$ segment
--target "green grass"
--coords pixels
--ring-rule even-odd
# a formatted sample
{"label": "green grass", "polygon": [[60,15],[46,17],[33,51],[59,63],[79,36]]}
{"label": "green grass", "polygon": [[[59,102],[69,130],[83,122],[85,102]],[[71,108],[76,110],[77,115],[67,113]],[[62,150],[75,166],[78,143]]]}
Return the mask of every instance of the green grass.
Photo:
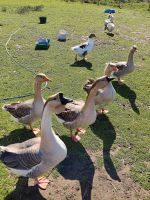
{"label": "green grass", "polygon": [[[124,78],[126,85],[120,88],[115,83],[115,87],[118,93],[116,99],[113,104],[109,105],[110,113],[102,118],[98,118],[95,124],[87,129],[87,133],[82,137],[81,144],[87,149],[97,151],[110,148],[114,151],[119,145],[120,149],[119,152],[111,157],[104,157],[104,161],[110,159],[116,169],[119,170],[123,167],[121,160],[125,160],[131,167],[131,175],[133,179],[145,189],[150,189],[149,178],[149,164],[145,164],[149,162],[149,145],[150,141],[149,136],[150,102],[149,104],[150,84],[149,78],[150,76],[149,68],[150,62],[150,16],[145,3],[141,8],[134,6],[119,10],[115,15],[115,20],[116,28],[114,37],[110,37],[103,32],[103,23],[106,16],[103,11],[108,6],[99,6],[91,4],[69,3],[61,1],[48,0],[44,1],[40,0],[36,1],[27,0],[19,1],[0,0],[1,7],[0,12],[0,53],[0,67],[1,65],[0,76],[1,94],[0,98],[17,96],[30,93],[33,89],[34,75],[27,68],[37,73],[41,72],[45,73],[52,78],[53,82],[49,84],[50,90],[44,90],[44,96],[46,97],[59,91],[63,91],[65,95],[75,99],[85,99],[86,95],[82,90],[82,86],[87,79],[92,77],[95,78],[103,75],[104,66],[106,62],[118,60],[126,60],[128,53],[130,47],[135,43],[138,47],[138,51],[135,56],[135,61],[138,67],[135,72]],[[30,133],[27,134],[20,124],[17,124],[11,120],[9,114],[0,109],[0,145],[4,145],[25,140],[30,137]],[[79,43],[81,35],[87,35],[92,32],[95,32],[97,36],[97,42],[93,51],[89,56],[89,65],[71,66],[74,61],[74,54],[71,52],[70,47]],[[1,178],[0,187],[0,199],[4,199],[13,189],[18,179],[9,175],[9,171],[0,163]],[[35,42],[41,36],[51,38],[51,47],[46,51],[35,51]],[[42,5],[45,7],[40,11],[32,11],[20,14],[16,13],[19,8],[29,6],[33,7]],[[69,33],[67,43],[62,43],[57,41],[57,37],[58,31],[63,28]],[[68,135],[68,131],[54,120],[52,126],[62,135]],[[17,33],[13,35],[8,45],[8,49],[15,59],[15,62],[6,52],[5,45],[11,34],[19,28],[21,28]],[[47,16],[47,22],[44,26],[39,24],[39,16]],[[98,158],[97,164],[100,168],[103,164],[102,158]],[[1,107],[5,102],[0,102]],[[22,100],[28,99],[24,97]],[[77,151],[74,147],[73,151]]]}

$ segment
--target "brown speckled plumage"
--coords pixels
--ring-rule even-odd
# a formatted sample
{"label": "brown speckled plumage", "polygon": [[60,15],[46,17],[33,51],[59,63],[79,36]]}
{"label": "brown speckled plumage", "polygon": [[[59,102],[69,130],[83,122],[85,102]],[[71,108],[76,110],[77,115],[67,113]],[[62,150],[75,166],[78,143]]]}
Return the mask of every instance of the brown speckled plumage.
{"label": "brown speckled plumage", "polygon": [[4,107],[5,110],[9,112],[12,116],[16,118],[20,118],[24,117],[28,115],[30,115],[31,109],[32,109],[32,105],[33,101],[32,100],[29,104],[29,101],[27,105],[26,102],[14,103],[10,104],[6,104]]}
{"label": "brown speckled plumage", "polygon": [[82,105],[85,103],[82,101],[76,101],[72,102],[66,105],[65,109],[66,110],[58,114],[56,114],[58,118],[59,118],[67,122],[71,122],[75,120],[79,115],[82,108]]}

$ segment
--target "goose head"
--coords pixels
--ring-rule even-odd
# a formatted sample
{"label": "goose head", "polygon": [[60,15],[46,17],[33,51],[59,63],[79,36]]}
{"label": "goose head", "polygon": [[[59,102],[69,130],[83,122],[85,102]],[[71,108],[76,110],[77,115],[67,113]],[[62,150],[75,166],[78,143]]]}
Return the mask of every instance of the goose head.
{"label": "goose head", "polygon": [[132,46],[130,51],[133,53],[137,51],[137,47],[138,46],[134,45]]}
{"label": "goose head", "polygon": [[73,102],[73,100],[68,98],[64,97],[64,94],[61,92],[58,93],[53,95],[48,98],[44,106],[44,108],[47,104],[51,109],[55,109],[54,110],[60,106],[65,105],[68,103]]}
{"label": "goose head", "polygon": [[112,81],[114,78],[106,76],[102,76],[104,77],[101,77],[97,79],[94,81],[92,81],[88,80],[87,82],[83,87],[83,88],[87,93],[91,92],[89,91],[96,86],[97,86],[101,89],[102,89],[108,85],[110,81]]}
{"label": "goose head", "polygon": [[107,74],[110,74],[115,71],[118,71],[118,69],[115,63],[106,63],[106,66],[104,71],[105,75],[110,76]]}
{"label": "goose head", "polygon": [[35,78],[36,82],[43,83],[44,82],[51,81],[45,74],[41,73],[40,73],[38,74],[37,74]]}
{"label": "goose head", "polygon": [[101,76],[103,77],[98,78],[93,84],[91,88],[91,89],[96,86],[97,86],[101,89],[102,89],[107,86],[109,82],[113,80],[114,78],[106,76]]}
{"label": "goose head", "polygon": [[93,33],[92,32],[89,36],[89,38],[93,38],[97,36]]}

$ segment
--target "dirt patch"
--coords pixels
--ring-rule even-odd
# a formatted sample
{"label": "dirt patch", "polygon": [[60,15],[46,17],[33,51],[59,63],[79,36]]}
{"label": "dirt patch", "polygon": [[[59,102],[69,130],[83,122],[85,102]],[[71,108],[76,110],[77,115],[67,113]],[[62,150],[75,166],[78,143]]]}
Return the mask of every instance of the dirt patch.
{"label": "dirt patch", "polygon": [[[104,165],[101,169],[96,167],[96,157],[102,155],[102,153],[97,151],[93,152],[88,150],[82,149],[82,155],[77,153],[69,153],[68,157],[58,166],[58,176],[51,174],[49,176],[50,183],[46,191],[39,190],[38,188],[34,186],[26,187],[27,179],[23,179],[19,178],[16,188],[11,194],[6,197],[7,200],[34,200],[32,199],[41,200],[101,200],[135,200],[139,199],[141,200],[148,199],[149,193],[134,182],[130,177],[130,165],[123,165],[122,170],[116,173],[118,178],[113,177]],[[29,185],[33,184],[33,181],[29,180]],[[110,171],[112,166],[107,166],[110,167]],[[118,148],[115,153],[116,155]]]}
{"label": "dirt patch", "polygon": [[110,45],[115,44],[115,41],[113,40],[109,40],[105,41],[107,40],[103,41],[105,40],[95,39],[95,46],[99,46],[104,47]]}

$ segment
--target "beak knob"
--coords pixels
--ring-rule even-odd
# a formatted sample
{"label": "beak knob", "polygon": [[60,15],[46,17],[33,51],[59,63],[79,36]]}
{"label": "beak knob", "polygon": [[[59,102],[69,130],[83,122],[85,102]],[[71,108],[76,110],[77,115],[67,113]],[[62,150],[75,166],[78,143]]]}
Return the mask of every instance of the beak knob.
{"label": "beak knob", "polygon": [[59,93],[59,98],[62,105],[66,105],[68,103],[73,102],[73,100],[68,98],[64,97],[63,93]]}

